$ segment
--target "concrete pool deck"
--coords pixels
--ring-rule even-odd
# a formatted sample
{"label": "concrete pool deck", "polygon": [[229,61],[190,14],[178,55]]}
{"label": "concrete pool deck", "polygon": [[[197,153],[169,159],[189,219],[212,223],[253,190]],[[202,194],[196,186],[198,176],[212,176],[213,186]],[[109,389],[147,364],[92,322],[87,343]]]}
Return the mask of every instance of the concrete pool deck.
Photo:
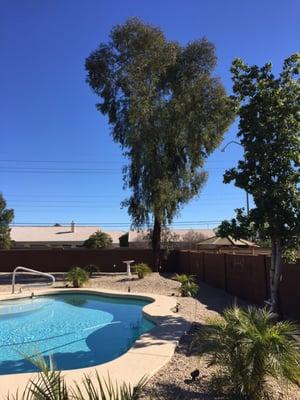
{"label": "concrete pool deck", "polygon": [[[178,314],[172,311],[176,305],[176,297],[153,294],[141,293],[130,293],[110,290],[82,288],[80,289],[52,289],[44,290],[33,290],[36,296],[41,295],[56,294],[70,292],[79,292],[109,296],[114,297],[123,297],[149,300],[153,302],[143,307],[143,313],[157,325],[152,330],[142,335],[126,353],[119,357],[109,362],[97,366],[80,369],[62,371],[67,383],[71,385],[74,381],[80,384],[84,375],[92,377],[97,373],[104,378],[110,377],[113,382],[121,383],[125,382],[133,386],[144,377],[148,379],[152,376],[170,360],[182,335],[189,329],[190,323]],[[21,393],[30,379],[35,379],[38,373],[22,373],[18,374],[0,375],[0,395],[3,399],[9,393],[15,394],[17,390]],[[14,294],[0,294],[0,300],[16,299],[29,297],[29,294]]]}

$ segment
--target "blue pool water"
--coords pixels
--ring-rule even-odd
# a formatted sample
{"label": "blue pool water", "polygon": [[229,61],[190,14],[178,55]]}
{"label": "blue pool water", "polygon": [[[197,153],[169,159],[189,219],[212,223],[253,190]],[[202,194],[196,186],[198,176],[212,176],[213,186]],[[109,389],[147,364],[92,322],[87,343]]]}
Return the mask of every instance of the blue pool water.
{"label": "blue pool water", "polygon": [[140,335],[151,329],[155,325],[143,316],[142,309],[149,301],[131,299],[106,297],[84,293],[68,293],[17,300],[5,301],[0,302],[0,374],[18,373],[35,371],[36,369],[28,359],[38,354],[43,355],[47,361],[50,355],[58,369],[73,369],[94,366],[112,360],[126,352]]}

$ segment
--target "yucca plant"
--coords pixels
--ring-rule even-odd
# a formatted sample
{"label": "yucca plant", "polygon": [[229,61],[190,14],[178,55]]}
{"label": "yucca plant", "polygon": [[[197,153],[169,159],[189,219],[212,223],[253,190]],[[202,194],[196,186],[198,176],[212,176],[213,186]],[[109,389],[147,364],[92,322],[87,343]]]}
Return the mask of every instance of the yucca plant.
{"label": "yucca plant", "polygon": [[180,275],[177,274],[175,278],[181,284],[180,289],[180,293],[182,297],[186,297],[190,296],[195,297],[199,289],[199,287],[196,283],[195,281],[195,277],[191,275],[182,274]]}
{"label": "yucca plant", "polygon": [[206,326],[202,327],[193,343],[200,355],[205,355],[210,366],[215,365],[219,366],[223,375],[227,377],[234,398],[248,400],[271,399],[271,388],[268,383],[270,377],[282,382],[295,382],[299,380],[300,374],[300,365],[299,342],[295,339],[299,334],[298,328],[294,323],[287,321],[277,322],[274,314],[267,310],[254,307],[243,309],[236,306],[225,310],[223,318],[219,317],[208,321]]}
{"label": "yucca plant", "polygon": [[74,288],[78,288],[80,287],[89,280],[89,274],[85,269],[78,267],[73,267],[73,268],[69,270],[66,276],[66,280],[71,282]]}
{"label": "yucca plant", "polygon": [[135,264],[134,269],[137,274],[139,279],[143,279],[146,275],[148,275],[152,273],[152,269],[146,264],[144,263],[140,263],[136,265]]}

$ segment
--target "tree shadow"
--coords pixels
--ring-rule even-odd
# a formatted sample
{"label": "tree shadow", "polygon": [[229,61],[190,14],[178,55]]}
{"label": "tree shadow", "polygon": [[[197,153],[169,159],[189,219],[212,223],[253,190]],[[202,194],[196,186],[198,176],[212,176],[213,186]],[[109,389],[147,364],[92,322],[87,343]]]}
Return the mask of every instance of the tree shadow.
{"label": "tree shadow", "polygon": [[213,287],[201,281],[199,283],[199,290],[196,299],[206,306],[207,309],[220,313],[223,313],[225,309],[235,304],[241,306],[245,306],[249,304],[249,303],[243,300],[229,294],[225,291],[221,289]]}

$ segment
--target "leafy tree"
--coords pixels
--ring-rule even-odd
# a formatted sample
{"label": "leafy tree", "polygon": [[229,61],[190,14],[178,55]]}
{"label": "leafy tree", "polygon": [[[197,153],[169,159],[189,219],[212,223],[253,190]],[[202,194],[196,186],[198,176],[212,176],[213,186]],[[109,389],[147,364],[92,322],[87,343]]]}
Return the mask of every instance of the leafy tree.
{"label": "leafy tree", "polygon": [[224,178],[225,184],[234,181],[236,186],[245,190],[253,196],[255,207],[250,211],[249,216],[244,215],[243,209],[238,209],[236,217],[230,221],[224,221],[219,229],[219,235],[224,236],[231,235],[236,238],[258,236],[260,240],[271,240],[272,256],[270,274],[271,311],[278,311],[278,299],[279,285],[282,273],[283,259],[290,261],[295,261],[295,249],[299,245],[300,227],[300,81],[299,77],[300,65],[300,54],[294,54],[285,60],[282,71],[277,79],[273,76],[271,63],[267,63],[262,67],[246,65],[241,59],[234,60],[231,70],[234,84],[233,89],[236,99],[240,102],[239,115],[240,119],[238,135],[244,148],[245,158],[239,162],[237,167],[226,171]]}
{"label": "leafy tree", "polygon": [[198,232],[192,229],[190,229],[183,235],[182,236],[182,241],[191,248],[195,248],[196,244],[197,244],[205,239],[206,237],[202,232]]}
{"label": "leafy tree", "polygon": [[107,248],[111,246],[113,242],[113,241],[110,235],[106,233],[99,230],[98,230],[87,239],[83,244],[83,247],[96,249],[97,248]]}
{"label": "leafy tree", "polygon": [[[160,248],[164,259],[167,259],[170,252],[176,248],[176,243],[180,241],[180,236],[167,227],[163,227],[161,230],[160,237]],[[146,234],[142,233],[141,232],[140,239],[144,241],[147,240],[149,243],[149,245],[152,245],[153,237],[153,230],[149,229]]]}
{"label": "leafy tree", "polygon": [[250,307],[244,310],[236,306],[225,310],[223,318],[219,317],[207,321],[196,336],[193,344],[200,354],[206,357],[210,366],[216,365],[221,368],[221,375],[224,375],[224,382],[233,392],[233,398],[245,400],[271,399],[272,386],[268,384],[269,378],[285,381],[298,382],[300,375],[300,361],[299,344],[295,336],[299,334],[298,326],[288,321],[280,322],[275,322],[275,315],[265,309]]}
{"label": "leafy tree", "polygon": [[124,169],[124,184],[132,190],[132,196],[122,203],[127,207],[134,227],[139,228],[153,223],[152,245],[153,249],[155,270],[158,270],[160,262],[160,238],[162,228],[171,222],[182,206],[199,193],[208,176],[202,169],[205,160],[220,142],[233,117],[232,101],[227,97],[220,80],[212,75],[216,62],[214,46],[205,39],[197,40],[183,46],[176,42],[167,40],[161,30],[146,24],[135,18],[128,20],[125,24],[116,26],[111,32],[109,42],[102,44],[86,59],[87,81],[93,90],[102,100],[97,106],[98,110],[107,116],[112,127],[112,138],[120,144],[129,163]]}
{"label": "leafy tree", "polygon": [[13,221],[14,215],[14,210],[12,209],[7,209],[6,206],[6,202],[2,194],[0,192],[0,249],[9,249],[11,246],[12,242],[11,241],[10,234],[11,228],[10,230],[9,224]]}

